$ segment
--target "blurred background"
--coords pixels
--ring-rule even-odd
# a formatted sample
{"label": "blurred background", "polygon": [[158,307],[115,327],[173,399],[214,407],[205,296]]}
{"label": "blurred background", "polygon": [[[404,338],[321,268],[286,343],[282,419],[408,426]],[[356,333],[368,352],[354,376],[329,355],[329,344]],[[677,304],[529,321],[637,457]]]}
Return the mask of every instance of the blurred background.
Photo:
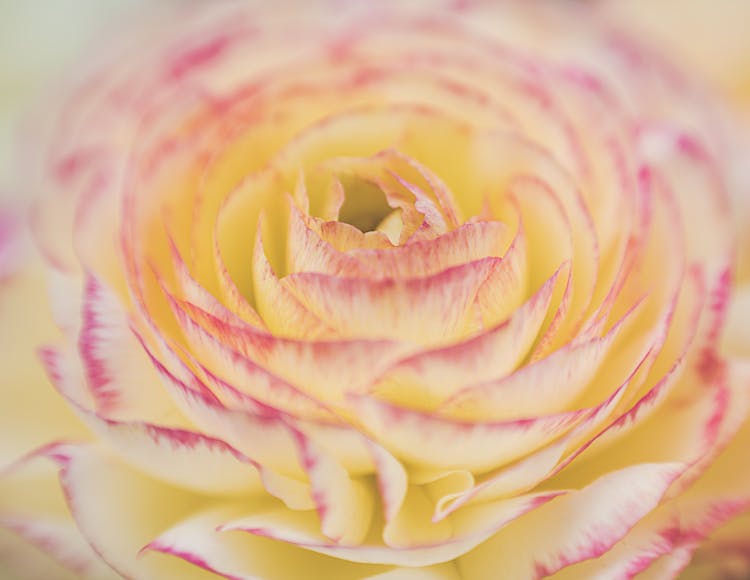
{"label": "blurred background", "polygon": [[0,184],[8,182],[12,173],[14,139],[19,119],[33,101],[41,92],[50,90],[58,78],[73,70],[78,59],[86,58],[86,52],[97,48],[91,45],[104,28],[111,30],[118,19],[137,12],[149,10],[150,6],[171,0],[0,0]]}

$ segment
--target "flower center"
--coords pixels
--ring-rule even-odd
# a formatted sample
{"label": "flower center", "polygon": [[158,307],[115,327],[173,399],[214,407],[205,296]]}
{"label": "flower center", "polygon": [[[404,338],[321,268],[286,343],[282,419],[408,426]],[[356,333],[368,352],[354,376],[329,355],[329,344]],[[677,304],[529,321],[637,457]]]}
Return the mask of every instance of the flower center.
{"label": "flower center", "polygon": [[[387,221],[391,224],[391,228],[398,225],[400,212],[395,211],[388,203],[385,195],[381,188],[375,184],[354,176],[340,176],[339,178],[345,193],[345,198],[339,214],[339,220],[355,227],[364,233],[380,229],[380,225]],[[395,214],[395,218],[390,217]]]}

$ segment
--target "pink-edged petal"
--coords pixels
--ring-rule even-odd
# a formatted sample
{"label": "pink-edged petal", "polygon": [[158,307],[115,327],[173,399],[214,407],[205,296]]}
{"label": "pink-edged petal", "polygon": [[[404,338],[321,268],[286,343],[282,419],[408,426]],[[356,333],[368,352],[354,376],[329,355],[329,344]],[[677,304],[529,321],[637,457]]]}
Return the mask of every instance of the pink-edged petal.
{"label": "pink-edged petal", "polygon": [[731,221],[727,186],[718,161],[700,139],[683,131],[675,126],[652,124],[640,127],[638,135],[638,145],[650,165],[677,195],[682,214],[683,226],[687,232],[697,223],[702,223],[703,236],[687,236],[686,240],[688,255],[693,259],[700,261],[709,267],[708,278],[712,280],[719,275],[732,251],[731,233],[725,225]]}
{"label": "pink-edged petal", "polygon": [[[200,579],[208,577],[204,571],[179,560],[159,557],[138,557],[141,550],[165,530],[207,506],[207,498],[154,480],[114,458],[105,451],[90,447],[72,449],[62,466],[61,481],[70,510],[80,530],[100,557],[121,575],[131,578],[179,578]],[[116,497],[119,501],[113,502],[111,497]]]}
{"label": "pink-edged petal", "polygon": [[241,321],[260,328],[265,327],[259,315],[243,300],[234,300],[225,298],[225,303],[221,301],[195,279],[183,259],[174,241],[170,238],[170,250],[173,267],[180,294],[186,301],[193,303],[215,316],[227,322],[237,323]]}
{"label": "pink-edged petal", "polygon": [[336,459],[298,430],[296,434],[298,452],[310,482],[312,495],[321,523],[321,532],[335,544],[357,546],[368,534],[374,513],[375,503],[375,495],[372,482],[361,479],[353,479]]}
{"label": "pink-edged petal", "polygon": [[436,502],[432,516],[433,521],[441,521],[463,506],[472,503],[479,503],[526,492],[544,479],[554,468],[563,455],[571,436],[570,435],[512,464],[478,478],[475,484],[470,486],[466,489],[445,495]]}
{"label": "pink-edged petal", "polygon": [[[729,410],[734,394],[725,384],[707,385],[706,392],[697,397],[681,399],[679,394],[684,380],[684,368],[677,365],[625,413],[619,416],[609,425],[592,439],[586,441],[555,469],[559,473],[551,480],[557,485],[577,485],[590,479],[592,473],[604,470],[620,469],[628,465],[651,462],[680,461],[686,466],[680,478],[673,484],[673,493],[677,493],[695,478],[695,470],[705,458],[714,456],[725,422],[733,423]],[[681,432],[681,438],[667,437],[666,433]],[[741,407],[746,408],[746,401],[739,400]]]}
{"label": "pink-edged petal", "polygon": [[239,531],[296,545],[311,551],[354,562],[423,567],[450,561],[468,552],[517,518],[540,507],[565,492],[553,491],[521,496],[475,508],[469,508],[456,516],[452,522],[453,534],[444,541],[433,544],[391,547],[385,544],[368,541],[361,545],[352,547],[339,545],[331,542],[319,532],[317,518],[298,513],[291,516],[288,512],[274,510],[229,521],[220,527],[225,532]]}
{"label": "pink-edged petal", "polygon": [[387,570],[385,566],[357,564],[317,554],[288,543],[280,542],[259,535],[241,534],[230,534],[216,531],[228,520],[243,511],[241,503],[234,506],[202,511],[163,532],[144,547],[142,557],[147,560],[157,553],[174,556],[201,568],[232,580],[286,580],[292,578],[334,578],[342,580],[359,580],[363,575],[374,574]]}
{"label": "pink-edged petal", "polygon": [[[417,239],[430,239],[458,226],[456,208],[449,190],[441,180],[422,164],[397,149],[388,148],[366,158],[352,158],[340,157],[326,161],[325,166],[343,178],[353,174],[360,182],[374,185],[381,195],[373,196],[374,200],[384,197],[390,207],[397,211],[400,227],[393,231],[393,242],[401,246]],[[377,201],[369,209],[360,195],[354,199],[350,197],[342,208],[338,219],[346,221],[347,205],[361,215],[378,214]],[[383,231],[382,222],[378,229]]]}
{"label": "pink-edged petal", "polygon": [[484,327],[491,327],[506,319],[527,298],[529,291],[529,264],[524,231],[519,222],[518,230],[511,244],[498,267],[492,270],[476,294],[475,304]]}
{"label": "pink-edged petal", "polygon": [[[476,148],[477,179],[481,177],[492,182],[506,183],[520,210],[527,242],[529,264],[535,264],[535,270],[532,274],[532,284],[540,284],[542,280],[534,280],[535,275],[549,276],[551,272],[545,272],[551,260],[557,258],[553,268],[569,258],[573,272],[571,293],[566,320],[560,322],[559,334],[549,346],[559,346],[566,337],[567,332],[575,329],[588,306],[593,295],[598,269],[598,243],[594,226],[577,184],[565,167],[546,150],[524,136],[512,133],[486,132],[477,137]],[[551,239],[557,240],[561,247],[549,243]],[[494,161],[501,158],[503,163]]]}
{"label": "pink-edged petal", "polygon": [[428,241],[414,241],[396,250],[352,249],[349,254],[355,257],[362,263],[365,274],[378,277],[406,277],[427,276],[457,265],[489,257],[500,257],[504,255],[509,245],[508,227],[499,222],[478,222],[463,224],[455,229]]}
{"label": "pink-edged petal", "polygon": [[394,247],[388,236],[384,232],[377,230],[363,233],[355,227],[347,223],[336,221],[318,222],[314,218],[311,223],[314,224],[319,235],[322,240],[340,252],[345,252],[360,249],[369,249],[392,250]]}
{"label": "pink-edged petal", "polygon": [[73,407],[91,410],[95,408],[94,399],[86,384],[86,379],[77,353],[73,348],[67,347],[43,346],[38,351],[39,361],[44,369],[50,382],[54,388],[67,402],[72,403]]}
{"label": "pink-edged petal", "polygon": [[290,203],[289,233],[287,243],[287,269],[289,273],[302,272],[316,272],[347,276],[357,275],[366,268],[360,261],[344,252],[339,251],[326,241],[322,239],[318,231],[319,227],[314,218],[305,215],[294,203]]}
{"label": "pink-edged petal", "polygon": [[[0,529],[8,530],[44,552],[65,568],[84,578],[115,578],[114,574],[96,555],[77,530],[65,504],[65,499],[58,482],[58,469],[52,458],[63,456],[64,444],[51,444],[35,450],[0,472]],[[0,572],[10,560],[10,554],[5,554],[6,542],[0,538]],[[30,580],[34,576],[21,576]]]}
{"label": "pink-edged petal", "polygon": [[211,400],[190,388],[163,369],[164,377],[178,403],[185,413],[205,430],[225,440],[257,464],[274,472],[277,476],[286,475],[291,480],[305,481],[304,462],[298,452],[298,440],[301,435],[307,437],[338,462],[352,476],[373,473],[374,463],[368,447],[367,439],[359,432],[344,424],[320,422],[309,419],[299,419],[256,402],[249,402],[231,392],[223,385],[225,398],[232,398],[233,407],[227,408],[217,401]]}
{"label": "pink-edged petal", "polygon": [[[709,479],[712,470],[717,470],[717,463],[721,466],[721,454],[730,447],[736,438],[743,439],[738,433],[746,422],[750,412],[750,395],[747,390],[750,385],[750,361],[725,361],[723,368],[710,386],[703,386],[710,394],[704,404],[713,409],[714,413],[703,425],[701,453],[689,470],[677,483],[675,493],[695,485],[695,480],[701,478]],[[737,461],[737,474],[734,478],[740,487],[744,486],[750,466],[741,461]]]}
{"label": "pink-edged petal", "polygon": [[471,307],[480,286],[495,269],[502,268],[501,259],[488,258],[451,268],[427,278],[368,280],[356,278],[340,278],[319,274],[293,274],[282,280],[282,285],[291,292],[313,312],[339,332],[358,337],[393,337],[425,343],[433,343],[447,340],[466,333],[471,323]]}
{"label": "pink-edged petal", "polygon": [[352,405],[364,428],[396,456],[419,466],[447,469],[465,469],[475,472],[487,471],[506,462],[512,461],[561,436],[576,425],[591,419],[595,415],[595,411],[588,409],[518,420],[491,422],[454,420],[433,413],[418,411],[367,396],[351,396]]}
{"label": "pink-edged petal", "polygon": [[306,393],[232,348],[224,344],[220,339],[225,337],[232,341],[231,331],[224,335],[207,331],[192,318],[188,312],[197,314],[196,309],[190,305],[171,300],[173,310],[183,331],[193,347],[194,355],[190,355],[192,364],[200,370],[208,387],[216,393],[229,390],[236,398],[245,395],[252,400],[289,413],[313,416],[329,416],[333,415],[325,406]]}
{"label": "pink-edged petal", "polygon": [[138,557],[139,551],[165,529],[206,505],[207,498],[157,481],[130,467],[99,449],[90,446],[70,448],[63,462],[60,478],[69,508],[80,531],[100,557],[122,576],[136,580],[176,577],[196,580],[206,577],[199,569],[193,569],[178,560]]}
{"label": "pink-edged petal", "polygon": [[692,500],[672,502],[661,506],[633,527],[625,537],[610,550],[598,558],[575,564],[551,576],[555,580],[573,580],[578,578],[600,576],[619,580],[676,578],[692,557],[696,548],[721,525],[747,506],[747,502],[724,498],[706,498],[698,501]]}
{"label": "pink-edged petal", "polygon": [[288,252],[289,272],[314,272],[351,277],[408,277],[427,276],[460,264],[492,256],[498,257],[504,254],[508,246],[508,227],[498,222],[480,222],[463,224],[456,229],[428,241],[414,241],[398,248],[376,249],[355,247],[347,251],[341,251],[321,237],[323,225],[313,218],[305,216],[292,205],[290,216],[290,230]]}
{"label": "pink-edged petal", "polygon": [[451,191],[445,183],[432,171],[426,166],[414,158],[396,152],[393,153],[404,162],[419,175],[426,185],[425,190],[432,194],[430,197],[434,199],[440,212],[444,217],[450,229],[458,228],[463,221],[460,217],[460,209],[457,204]]}
{"label": "pink-edged petal", "polygon": [[330,333],[327,325],[314,313],[296,298],[293,294],[278,278],[274,272],[264,252],[261,236],[261,229],[259,226],[252,261],[253,282],[256,300],[255,305],[264,322],[272,333],[284,336],[301,337],[313,337]]}
{"label": "pink-edged petal", "polygon": [[[326,340],[304,341],[273,336],[245,326],[240,327],[224,323],[188,303],[174,301],[175,312],[185,333],[196,349],[196,354],[205,351],[212,360],[203,363],[216,369],[216,373],[229,378],[253,369],[258,375],[264,368],[269,376],[273,374],[295,385],[294,389],[327,403],[340,403],[347,392],[361,392],[371,384],[373,376],[390,366],[399,356],[414,349],[406,343],[382,340]],[[243,390],[263,400],[274,396],[273,391],[257,392],[267,379],[259,383],[245,380],[235,383],[243,385]],[[331,369],[337,369],[337,373],[331,373]],[[307,408],[312,408],[308,400]]]}
{"label": "pink-edged petal", "polygon": [[257,311],[251,304],[248,299],[248,294],[249,290],[243,293],[223,262],[222,255],[217,243],[214,244],[214,258],[216,265],[219,293],[223,301],[231,311],[236,313],[244,321],[248,323],[261,328],[265,328],[265,324]]}
{"label": "pink-edged petal", "polygon": [[[653,375],[640,390],[630,390],[630,397],[624,397],[622,403],[623,412],[618,412],[615,419],[593,438],[582,438],[575,444],[576,448],[556,469],[562,478],[561,485],[580,485],[600,469],[618,469],[638,462],[679,460],[688,463],[695,462],[716,443],[719,427],[723,423],[731,390],[721,384],[708,384],[698,377],[688,363],[689,350],[694,338],[702,307],[705,290],[700,276],[694,275],[684,281],[680,295],[672,297],[671,303],[664,306],[658,322],[654,347],[670,355],[659,366],[670,364],[665,368],[652,368],[653,356],[646,357],[640,368],[651,370]],[[683,434],[680,438],[667,437],[663,434],[677,430]],[[663,346],[671,325],[670,337],[673,341],[667,348]]]}
{"label": "pink-edged petal", "polygon": [[122,422],[105,419],[88,413],[85,420],[99,436],[132,465],[137,466],[152,477],[173,485],[197,492],[209,494],[250,495],[261,493],[263,487],[258,473],[252,462],[223,441],[189,430],[165,427],[139,422]]}
{"label": "pink-edged petal", "polygon": [[[40,578],[54,578],[58,580],[82,580],[81,575],[66,568],[49,555],[43,548],[39,548],[15,532],[0,526],[0,574],[9,580],[36,580]],[[109,580],[116,577],[113,572],[111,577],[102,576],[103,580]]]}
{"label": "pink-edged petal", "polygon": [[180,378],[154,358],[154,363],[170,393],[184,414],[205,431],[224,438],[223,434],[234,432],[233,423],[251,439],[246,440],[239,436],[242,449],[255,438],[248,434],[258,429],[257,436],[261,436],[265,425],[269,435],[275,434],[252,452],[248,457],[256,459],[263,465],[262,458],[275,456],[266,454],[265,446],[278,444],[286,451],[291,450],[292,454],[274,458],[272,465],[280,461],[294,472],[300,470],[297,462],[288,460],[293,459],[290,435],[296,428],[311,437],[340,460],[350,474],[365,474],[373,472],[374,466],[366,438],[337,418],[329,416],[334,422],[313,420],[309,416],[303,419],[281,411],[243,394],[217,377],[211,377],[212,384],[225,400],[226,406],[212,393],[210,389],[181,362],[177,374],[184,378]]}
{"label": "pink-edged petal", "polygon": [[121,419],[146,419],[174,414],[174,405],[166,393],[159,386],[158,378],[147,356],[133,333],[127,316],[116,296],[99,280],[93,276],[89,276],[86,283],[82,309],[83,320],[79,336],[78,347],[87,383],[97,410],[105,415]]}
{"label": "pink-edged petal", "polygon": [[166,386],[181,410],[203,431],[223,440],[252,461],[285,475],[290,475],[299,479],[304,478],[304,471],[297,457],[295,441],[293,435],[281,414],[268,407],[260,406],[252,410],[236,410],[228,409],[215,398],[211,398],[185,384],[162,366],[159,370]]}
{"label": "pink-edged petal", "polygon": [[548,309],[557,276],[553,275],[540,289],[505,322],[479,334],[474,338],[448,346],[419,353],[398,362],[379,378],[372,391],[391,401],[424,408],[434,407],[470,384],[482,382],[504,376],[513,369],[526,354],[537,335]]}
{"label": "pink-edged petal", "polygon": [[[576,344],[569,344],[542,359],[527,365],[501,379],[468,387],[458,392],[441,406],[440,411],[451,416],[477,420],[500,420],[537,414],[551,413],[568,408],[583,392],[600,370],[601,366],[618,337],[627,333],[632,325],[635,309],[620,321],[603,337]],[[608,383],[602,390],[608,397],[621,383],[622,377],[607,367],[601,374],[601,380]],[[644,354],[640,352],[640,357],[633,357],[632,366],[626,371],[629,375],[643,360]]]}
{"label": "pink-edged petal", "polygon": [[460,559],[459,566],[464,576],[479,580],[494,578],[495,572],[500,565],[509,578],[525,578],[540,579],[572,564],[602,555],[623,538],[634,525],[656,507],[669,486],[684,466],[673,463],[656,463],[635,465],[603,476],[581,490],[571,492],[516,521],[480,547]]}
{"label": "pink-edged petal", "polygon": [[[155,360],[155,365],[161,376],[166,387],[184,413],[200,426],[209,432],[218,433],[214,428],[216,421],[221,421],[222,413],[228,412],[214,395],[209,395],[210,391],[199,389],[194,389],[183,382],[162,365]],[[284,475],[277,471],[243,455],[255,466],[259,473],[264,486],[269,493],[282,501],[291,509],[313,509],[314,505],[309,486],[300,473],[296,478]],[[292,447],[285,447],[285,450],[293,451]],[[261,461],[265,455],[257,455]],[[281,445],[288,445],[285,440]]]}
{"label": "pink-edged petal", "polygon": [[603,425],[607,430],[613,425],[608,423],[638,371],[637,367],[630,376],[601,404],[591,409],[588,416],[565,434],[550,444],[541,447],[515,462],[477,477],[475,482],[464,489],[441,498],[436,504],[434,519],[441,520],[465,505],[489,501],[527,491],[554,475],[568,464],[590,444],[591,440],[601,434]]}
{"label": "pink-edged petal", "polygon": [[369,441],[368,446],[373,458],[376,471],[378,489],[385,521],[390,522],[396,517],[402,505],[407,493],[409,481],[409,476],[403,465],[389,452],[379,445]]}

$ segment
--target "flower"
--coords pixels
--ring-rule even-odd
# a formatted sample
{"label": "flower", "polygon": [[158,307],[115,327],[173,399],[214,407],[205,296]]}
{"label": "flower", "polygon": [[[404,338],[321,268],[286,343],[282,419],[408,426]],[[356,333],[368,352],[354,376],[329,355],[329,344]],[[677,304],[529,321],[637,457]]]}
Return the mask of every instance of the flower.
{"label": "flower", "polygon": [[[26,168],[41,196],[29,216],[40,257],[18,258],[23,227],[8,227],[8,275],[3,287],[3,328],[25,329],[19,339],[4,332],[4,396],[6,458],[0,481],[3,526],[36,545],[83,578],[199,578],[474,579],[674,577],[687,566],[701,542],[748,507],[747,418],[750,369],[737,329],[726,323],[730,303],[741,320],[731,205],[744,194],[742,140],[727,111],[704,91],[582,6],[479,2],[380,6],[322,0],[311,5],[189,4],[128,35],[61,98],[53,132],[32,149],[42,166]],[[722,528],[735,542],[714,541],[695,558],[695,573],[729,563],[744,571],[747,536]],[[40,307],[44,273],[49,283],[49,313]],[[39,344],[39,364],[30,361],[30,343]]]}

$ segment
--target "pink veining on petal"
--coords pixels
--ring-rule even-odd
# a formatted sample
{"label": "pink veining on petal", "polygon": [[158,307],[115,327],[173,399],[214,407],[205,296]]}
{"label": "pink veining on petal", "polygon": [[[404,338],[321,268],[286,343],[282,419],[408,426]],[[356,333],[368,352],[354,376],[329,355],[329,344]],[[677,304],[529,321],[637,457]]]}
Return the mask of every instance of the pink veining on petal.
{"label": "pink veining on petal", "polygon": [[97,338],[103,327],[103,323],[100,319],[101,313],[97,308],[100,301],[104,299],[102,285],[94,276],[88,276],[85,286],[82,313],[83,321],[82,328],[79,338],[79,349],[85,368],[86,377],[93,396],[99,409],[103,412],[107,412],[116,407],[119,398],[117,392],[107,388],[113,378],[110,373],[106,361],[97,350]]}

